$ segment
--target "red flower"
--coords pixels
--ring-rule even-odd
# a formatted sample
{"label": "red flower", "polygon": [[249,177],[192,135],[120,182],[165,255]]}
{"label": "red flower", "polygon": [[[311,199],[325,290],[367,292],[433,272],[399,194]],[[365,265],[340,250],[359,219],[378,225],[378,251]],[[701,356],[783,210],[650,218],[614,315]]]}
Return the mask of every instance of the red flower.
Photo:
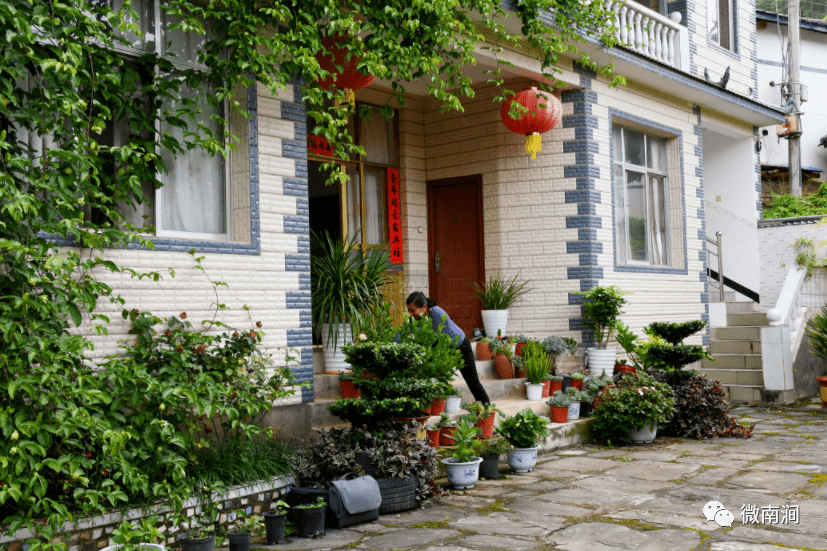
{"label": "red flower", "polygon": [[236,331],[233,333],[233,337],[238,337],[239,335],[240,334]]}
{"label": "red flower", "polygon": [[91,453],[87,453],[87,457],[90,458],[92,457],[92,454]]}
{"label": "red flower", "polygon": [[187,317],[187,316],[186,312],[183,312],[179,315],[180,319],[186,319]]}
{"label": "red flower", "polygon": [[175,350],[179,353],[183,353],[184,349],[183,346],[179,345],[178,345]]}
{"label": "red flower", "polygon": [[250,337],[255,340],[257,335],[255,331],[251,331],[250,333]]}
{"label": "red flower", "polygon": [[256,322],[256,327],[260,328],[262,327],[262,323],[259,321],[260,322]]}

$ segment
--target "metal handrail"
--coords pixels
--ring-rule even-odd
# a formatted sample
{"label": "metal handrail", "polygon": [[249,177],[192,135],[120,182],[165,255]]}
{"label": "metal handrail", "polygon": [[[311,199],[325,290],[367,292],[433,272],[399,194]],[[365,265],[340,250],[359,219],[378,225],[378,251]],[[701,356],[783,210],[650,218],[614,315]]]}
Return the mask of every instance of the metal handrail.
{"label": "metal handrail", "polygon": [[723,264],[722,245],[722,234],[719,230],[716,234],[716,240],[713,240],[708,237],[705,237],[706,241],[712,244],[716,245],[716,252],[707,251],[708,254],[711,254],[716,256],[718,260],[718,271],[719,277],[718,282],[720,302],[725,302],[725,297]]}

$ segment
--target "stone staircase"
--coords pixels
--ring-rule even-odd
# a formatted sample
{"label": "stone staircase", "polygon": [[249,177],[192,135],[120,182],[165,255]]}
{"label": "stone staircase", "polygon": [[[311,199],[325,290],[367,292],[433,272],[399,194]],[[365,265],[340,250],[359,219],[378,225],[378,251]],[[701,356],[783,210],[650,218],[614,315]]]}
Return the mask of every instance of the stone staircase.
{"label": "stone staircase", "polygon": [[710,352],[716,361],[703,360],[701,369],[711,379],[719,380],[726,391],[730,402],[763,402],[764,387],[761,348],[760,328],[768,325],[766,313],[759,311],[759,305],[753,302],[726,301],[726,313],[727,327],[711,327]]}
{"label": "stone staircase", "polygon": [[[550,410],[545,398],[541,401],[527,401],[525,387],[526,379],[497,379],[493,361],[476,360],[478,374],[491,402],[495,403],[499,411],[495,423],[501,418],[501,414],[512,415],[528,407],[542,417],[549,418]],[[314,350],[314,402],[306,404],[310,409],[311,425],[313,429],[326,429],[338,426],[347,426],[340,419],[330,414],[328,410],[329,405],[341,397],[338,375],[324,373],[322,350]],[[587,437],[586,418],[562,424],[549,422],[548,427],[551,434],[543,443],[543,448],[547,450],[581,443]],[[463,390],[463,401],[472,401],[473,397],[461,375],[457,372],[453,385]],[[453,420],[468,412],[461,409],[460,413],[448,414]],[[429,418],[426,424],[430,426],[439,420],[434,416]]]}

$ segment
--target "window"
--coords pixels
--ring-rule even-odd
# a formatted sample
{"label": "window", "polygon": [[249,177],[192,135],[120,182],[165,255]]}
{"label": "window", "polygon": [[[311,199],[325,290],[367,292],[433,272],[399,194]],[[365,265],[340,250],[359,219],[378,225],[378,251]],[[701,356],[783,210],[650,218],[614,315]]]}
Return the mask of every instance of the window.
{"label": "window", "polygon": [[617,241],[617,260],[619,264],[644,265],[669,265],[669,183],[667,161],[667,139],[624,127],[613,125],[613,160],[615,195],[615,226]]}
{"label": "window", "polygon": [[[377,247],[386,248],[388,243],[387,192],[387,168],[398,167],[396,116],[386,119],[377,106],[358,105],[349,123],[349,131],[357,143],[365,148],[366,154],[359,159],[351,161],[336,161],[337,166],[348,173],[349,181],[340,189],[325,185],[327,175],[320,168],[331,160],[324,139],[313,136],[308,154],[309,168],[310,227],[313,232],[327,231],[333,236],[354,239],[365,248]],[[309,116],[307,122],[309,130],[316,124]]]}
{"label": "window", "polygon": [[734,39],[734,27],[733,6],[734,0],[707,0],[707,34],[708,40],[726,49],[733,51],[735,50]]}
{"label": "window", "polygon": [[[167,169],[157,177],[165,184],[158,191],[145,186],[144,193],[150,204],[140,205],[139,210],[124,208],[124,215],[128,222],[142,227],[145,218],[155,226],[157,236],[195,239],[226,240],[231,238],[231,226],[228,221],[231,203],[229,170],[231,165],[220,155],[213,156],[199,147],[175,154],[164,148],[158,152]],[[172,61],[177,72],[188,68],[207,69],[198,63],[198,52],[210,37],[209,25],[204,23],[205,35],[168,29],[177,21],[160,9],[159,0],[133,0],[133,8],[140,16],[139,27],[144,33],[143,37],[129,33],[126,37],[131,46],[115,46],[126,59],[134,59],[149,50],[161,54],[174,54]],[[188,125],[194,127],[200,125],[218,136],[221,130],[214,116],[225,117],[224,108],[210,105],[206,99],[212,91],[212,87],[199,91],[181,86],[179,98],[165,100],[160,109],[173,111],[185,101],[194,100],[201,111]],[[102,133],[100,141],[113,146],[124,145],[129,140],[130,128],[127,119],[116,122]],[[183,143],[185,130],[175,126],[159,123],[155,130],[161,135],[168,134]],[[124,0],[113,0],[115,10],[122,7]],[[175,71],[165,77],[170,79],[181,78]],[[136,100],[148,103],[150,98],[143,97]]]}

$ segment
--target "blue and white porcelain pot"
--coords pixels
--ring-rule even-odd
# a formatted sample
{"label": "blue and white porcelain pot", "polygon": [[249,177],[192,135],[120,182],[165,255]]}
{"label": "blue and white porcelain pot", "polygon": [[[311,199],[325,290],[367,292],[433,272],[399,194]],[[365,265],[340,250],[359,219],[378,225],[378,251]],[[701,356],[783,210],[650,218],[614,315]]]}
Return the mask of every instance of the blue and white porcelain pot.
{"label": "blue and white porcelain pot", "polygon": [[516,448],[507,452],[507,460],[510,467],[517,473],[527,473],[535,468],[537,461],[537,455],[540,445],[532,448]]}
{"label": "blue and white porcelain pot", "polygon": [[447,477],[450,484],[457,489],[464,489],[473,488],[475,484],[479,479],[479,469],[482,458],[478,457],[472,457],[472,461],[468,462],[459,462],[454,458],[446,458],[441,460],[446,470]]}

